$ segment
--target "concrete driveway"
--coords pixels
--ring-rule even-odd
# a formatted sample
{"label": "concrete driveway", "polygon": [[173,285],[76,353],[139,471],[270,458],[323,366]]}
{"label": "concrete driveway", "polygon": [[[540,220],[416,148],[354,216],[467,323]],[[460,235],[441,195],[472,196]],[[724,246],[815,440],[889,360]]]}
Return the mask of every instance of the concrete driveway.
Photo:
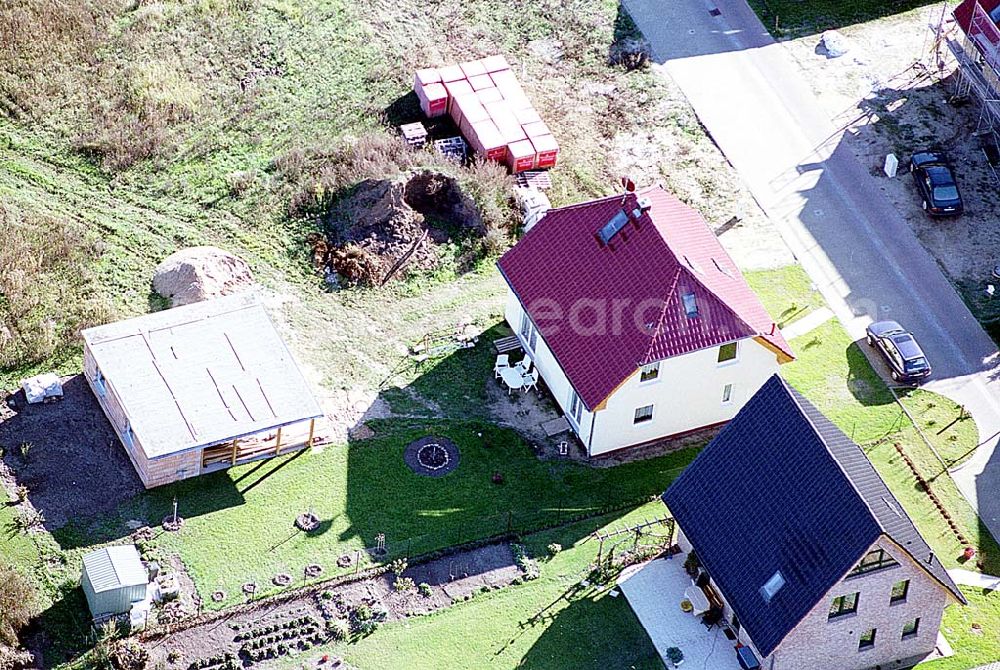
{"label": "concrete driveway", "polygon": [[881,176],[873,176],[843,143],[843,134],[824,113],[783,46],[776,44],[744,0],[624,0],[624,5],[652,45],[655,67],[679,85],[710,134],[737,171],[852,337],[862,339],[866,325],[876,319],[896,319],[915,334],[936,369],[927,387],[964,405],[971,412],[984,443],[967,463],[952,474],[995,537],[1000,537],[1000,452],[995,452],[1000,425],[1000,353],[882,191]]}

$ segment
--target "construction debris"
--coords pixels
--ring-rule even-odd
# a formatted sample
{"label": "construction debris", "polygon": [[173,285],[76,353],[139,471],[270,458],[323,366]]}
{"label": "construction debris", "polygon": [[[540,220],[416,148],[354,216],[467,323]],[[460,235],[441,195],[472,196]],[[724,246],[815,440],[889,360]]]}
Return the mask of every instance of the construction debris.
{"label": "construction debris", "polygon": [[63,394],[62,386],[58,377],[52,373],[46,373],[23,380],[22,385],[28,404],[38,403],[55,398],[62,398]]}

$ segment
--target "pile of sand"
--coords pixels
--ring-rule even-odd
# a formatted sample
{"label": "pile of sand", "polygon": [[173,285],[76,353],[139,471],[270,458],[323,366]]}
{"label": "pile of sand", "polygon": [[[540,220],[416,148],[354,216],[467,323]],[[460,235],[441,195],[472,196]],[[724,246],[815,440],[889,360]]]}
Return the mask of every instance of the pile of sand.
{"label": "pile of sand", "polygon": [[246,262],[231,253],[214,247],[203,246],[183,249],[170,255],[156,268],[153,278],[153,287],[155,291],[172,302],[172,306],[184,305],[215,297],[227,295],[249,289],[254,283],[250,269]]}

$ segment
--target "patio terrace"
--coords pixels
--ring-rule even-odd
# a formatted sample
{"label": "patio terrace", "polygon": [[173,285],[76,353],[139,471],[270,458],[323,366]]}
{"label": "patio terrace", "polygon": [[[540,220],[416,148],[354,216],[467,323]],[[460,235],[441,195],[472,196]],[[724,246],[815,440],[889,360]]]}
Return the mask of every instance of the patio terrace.
{"label": "patio terrace", "polygon": [[683,555],[670,558],[660,558],[625,571],[619,579],[618,584],[667,667],[672,667],[666,658],[666,649],[677,646],[683,653],[686,667],[719,670],[741,670],[734,648],[735,642],[727,638],[721,624],[707,629],[700,617],[681,611],[680,604],[692,582],[683,565]]}

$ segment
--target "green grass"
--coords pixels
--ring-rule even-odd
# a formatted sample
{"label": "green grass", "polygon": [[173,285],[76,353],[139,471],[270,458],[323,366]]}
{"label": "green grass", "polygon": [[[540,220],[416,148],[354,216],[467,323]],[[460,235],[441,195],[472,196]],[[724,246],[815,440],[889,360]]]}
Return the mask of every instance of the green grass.
{"label": "green grass", "polygon": [[779,268],[746,272],[744,276],[778,326],[783,328],[815,310],[825,306],[823,299],[802,267],[798,265],[788,265]]}
{"label": "green grass", "polygon": [[922,434],[949,468],[953,467],[967,460],[973,453],[979,441],[978,431],[972,418],[965,410],[948,401],[942,401],[939,396],[922,392],[902,392],[899,397],[913,417]]}
{"label": "green grass", "polygon": [[36,547],[29,537],[16,531],[13,525],[15,514],[14,508],[0,502],[0,561],[4,561],[22,570],[27,571],[33,570],[39,563],[39,554]]}
{"label": "green grass", "polygon": [[[694,456],[694,449],[613,468],[593,468],[569,462],[543,462],[511,431],[497,429],[485,424],[438,421],[433,424],[388,422],[372,422],[378,437],[346,447],[332,446],[319,453],[303,453],[244,466],[150,491],[95,527],[71,527],[55,533],[63,546],[84,545],[125,535],[123,522],[135,518],[159,519],[166,515],[175,494],[186,523],[182,533],[160,535],[154,544],[159,551],[175,553],[184,561],[202,595],[221,588],[229,597],[215,608],[239,601],[241,583],[255,580],[262,590],[273,590],[270,579],[280,571],[300,576],[305,565],[317,561],[331,574],[340,555],[375,545],[375,535],[384,533],[390,557],[410,556],[514,530],[530,530],[624,504],[637,504],[661,492]],[[430,433],[450,437],[461,449],[461,463],[455,471],[438,479],[412,474],[402,459],[406,444]],[[293,527],[294,516],[313,508],[323,521],[320,530],[306,536]],[[490,480],[495,471],[504,475],[500,486]]]}
{"label": "green grass", "polygon": [[813,0],[807,3],[796,0],[747,0],[766,27],[777,37],[795,38],[865,22],[940,3],[933,0]]}
{"label": "green grass", "polygon": [[[489,667],[550,668],[663,670],[663,666],[647,636],[623,596],[610,597],[606,586],[580,586],[596,557],[597,543],[583,541],[590,533],[602,527],[622,526],[664,514],[662,503],[654,502],[621,516],[605,517],[526,537],[526,547],[533,556],[546,556],[546,546],[553,541],[562,544],[565,549],[541,564],[541,575],[537,580],[480,595],[473,599],[434,613],[383,626],[374,634],[355,643],[335,645],[310,653],[311,658],[325,652],[340,655],[358,668],[433,668],[476,669]],[[286,661],[282,667],[298,666],[299,661]]]}

